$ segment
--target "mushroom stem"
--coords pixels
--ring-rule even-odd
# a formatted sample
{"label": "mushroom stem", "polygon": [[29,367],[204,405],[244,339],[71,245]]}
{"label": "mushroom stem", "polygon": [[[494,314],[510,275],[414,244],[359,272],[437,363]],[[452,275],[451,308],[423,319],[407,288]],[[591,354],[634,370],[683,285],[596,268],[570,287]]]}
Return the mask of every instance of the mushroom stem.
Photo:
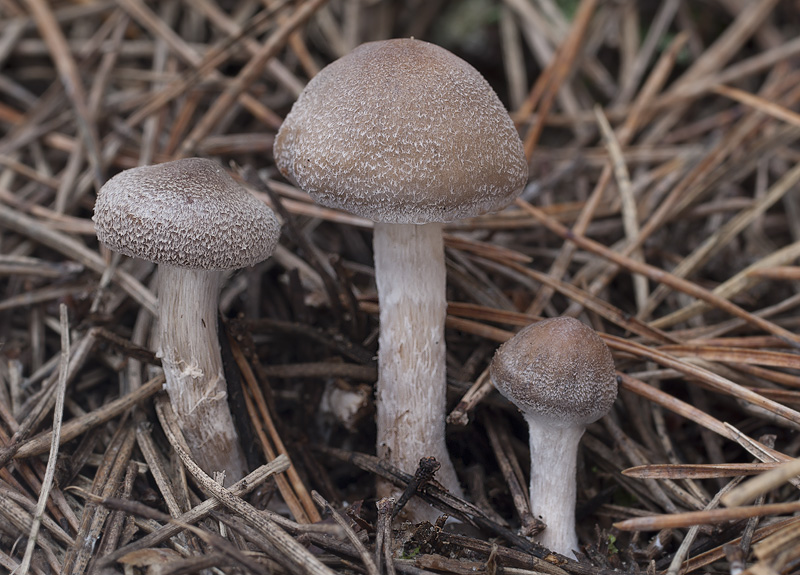
{"label": "mushroom stem", "polygon": [[542,518],[548,527],[535,539],[548,549],[573,558],[573,551],[580,549],[575,528],[576,476],[576,466],[578,445],[585,430],[585,426],[558,427],[547,421],[543,422],[541,418],[525,416],[529,426],[531,463],[530,496],[531,508],[534,516]]}
{"label": "mushroom stem", "polygon": [[[378,455],[408,473],[414,473],[422,457],[433,456],[442,465],[435,478],[454,495],[462,496],[462,491],[445,444],[446,380],[444,326],[446,314],[446,278],[441,224],[398,224],[376,223],[374,229],[374,253],[376,278],[380,308],[379,375],[377,390],[377,435]],[[389,491],[388,486],[379,486],[380,491]],[[379,492],[379,498],[391,495]]]}
{"label": "mushroom stem", "polygon": [[222,470],[226,472],[225,484],[229,485],[243,477],[246,469],[244,454],[239,442],[227,401],[227,392],[217,334],[218,299],[222,277],[222,271],[195,270],[159,264],[159,351],[166,380],[166,389],[192,454],[200,467],[208,473]]}

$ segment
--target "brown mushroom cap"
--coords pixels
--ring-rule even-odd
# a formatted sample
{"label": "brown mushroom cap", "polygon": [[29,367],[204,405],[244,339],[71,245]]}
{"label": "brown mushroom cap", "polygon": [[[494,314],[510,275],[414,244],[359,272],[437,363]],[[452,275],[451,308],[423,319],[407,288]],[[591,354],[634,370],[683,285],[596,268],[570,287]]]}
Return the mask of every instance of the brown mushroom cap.
{"label": "brown mushroom cap", "polygon": [[98,194],[93,218],[98,239],[109,248],[122,254],[158,263],[193,269],[223,270],[251,266],[269,257],[274,250],[280,235],[280,225],[272,211],[250,194],[213,161],[199,158],[188,158],[156,165],[133,168],[117,174],[103,185]]}
{"label": "brown mushroom cap", "polygon": [[321,205],[342,209],[379,222],[392,223],[446,222],[504,208],[520,193],[529,175],[522,144],[509,115],[488,83],[472,66],[441,47],[411,38],[365,43],[320,71],[309,83],[292,108],[274,142],[276,164],[285,175],[289,175]]}
{"label": "brown mushroom cap", "polygon": [[607,346],[594,330],[574,318],[557,317],[538,322],[523,329],[497,350],[490,367],[492,381],[499,391],[526,415],[557,427],[586,425],[597,420],[609,411],[617,395],[617,384],[613,359]]}

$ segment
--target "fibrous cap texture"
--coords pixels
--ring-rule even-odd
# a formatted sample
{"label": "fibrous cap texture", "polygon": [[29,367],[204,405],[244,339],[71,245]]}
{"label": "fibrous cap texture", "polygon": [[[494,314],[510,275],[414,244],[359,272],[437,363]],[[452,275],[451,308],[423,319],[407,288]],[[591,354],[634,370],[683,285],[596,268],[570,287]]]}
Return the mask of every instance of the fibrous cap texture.
{"label": "fibrous cap texture", "polygon": [[521,140],[508,114],[489,84],[474,68],[442,47],[412,39],[396,39],[363,44],[347,55],[326,67],[309,82],[283,123],[274,145],[275,161],[284,175],[290,176],[320,204],[341,209],[383,223],[411,223],[445,222],[501,209],[510,203],[521,191],[527,180],[528,170]]}
{"label": "fibrous cap texture", "polygon": [[280,225],[272,211],[254,197],[213,161],[199,158],[188,158],[156,165],[133,168],[117,174],[103,185],[98,194],[93,218],[98,239],[109,248],[120,253],[158,263],[194,269],[224,270],[250,266],[269,257],[274,250],[280,235]]}
{"label": "fibrous cap texture", "polygon": [[491,379],[498,390],[528,417],[559,427],[587,424],[597,420],[609,411],[617,395],[617,383],[612,356],[606,345],[594,330],[574,318],[558,317],[541,321],[524,328],[497,350],[490,366]]}

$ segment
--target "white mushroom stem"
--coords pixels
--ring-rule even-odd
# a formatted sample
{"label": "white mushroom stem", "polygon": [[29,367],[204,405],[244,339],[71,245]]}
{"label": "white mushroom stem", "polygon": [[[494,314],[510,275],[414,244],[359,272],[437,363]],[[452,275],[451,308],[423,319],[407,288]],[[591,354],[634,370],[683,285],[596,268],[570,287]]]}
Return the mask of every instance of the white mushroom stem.
{"label": "white mushroom stem", "polygon": [[166,390],[192,453],[199,466],[209,474],[223,469],[226,473],[225,485],[229,485],[243,477],[246,470],[244,455],[237,436],[227,401],[227,387],[223,370],[217,332],[218,299],[222,275],[221,271],[194,270],[159,264],[159,351],[166,380]]}
{"label": "white mushroom stem", "polygon": [[537,541],[550,550],[569,557],[574,557],[573,551],[579,549],[575,525],[576,481],[576,466],[578,445],[585,430],[585,426],[557,427],[550,421],[543,422],[534,415],[524,416],[529,424],[531,461],[530,498],[533,516],[541,517],[548,527],[537,537]]}
{"label": "white mushroom stem", "polygon": [[[435,478],[452,493],[461,496],[462,492],[445,444],[446,390],[446,376],[444,326],[446,314],[446,276],[441,224],[433,223],[419,225],[376,223],[374,229],[374,251],[376,280],[380,305],[379,376],[377,390],[377,435],[378,455],[404,471],[413,474],[421,457],[432,456],[442,465]],[[379,486],[380,491],[387,491],[387,486]],[[380,498],[390,493],[379,493]]]}

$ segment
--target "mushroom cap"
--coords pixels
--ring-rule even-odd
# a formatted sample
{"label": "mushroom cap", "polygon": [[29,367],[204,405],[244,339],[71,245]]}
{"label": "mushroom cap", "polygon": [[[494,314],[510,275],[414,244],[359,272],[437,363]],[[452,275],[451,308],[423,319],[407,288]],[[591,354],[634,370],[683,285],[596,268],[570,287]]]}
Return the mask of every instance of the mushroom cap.
{"label": "mushroom cap", "polygon": [[287,116],[274,142],[274,156],[281,173],[291,177],[319,203],[383,223],[413,223],[446,222],[504,208],[522,191],[529,173],[521,140],[505,108],[486,80],[469,64],[441,47],[415,39],[395,39],[362,44],[349,54],[330,64],[311,80]]}
{"label": "mushroom cap", "polygon": [[572,317],[555,317],[528,326],[498,348],[490,366],[490,374],[495,387],[528,417],[555,427],[584,426],[597,420],[609,411],[617,395],[617,383],[613,359],[607,346],[594,330]]}
{"label": "mushroom cap", "polygon": [[280,235],[280,225],[272,210],[254,197],[215,162],[199,158],[188,158],[156,165],[133,168],[117,174],[103,185],[98,194],[93,218],[98,239],[109,248],[122,254],[158,263],[193,269],[223,270],[251,266],[269,257],[274,250]]}

